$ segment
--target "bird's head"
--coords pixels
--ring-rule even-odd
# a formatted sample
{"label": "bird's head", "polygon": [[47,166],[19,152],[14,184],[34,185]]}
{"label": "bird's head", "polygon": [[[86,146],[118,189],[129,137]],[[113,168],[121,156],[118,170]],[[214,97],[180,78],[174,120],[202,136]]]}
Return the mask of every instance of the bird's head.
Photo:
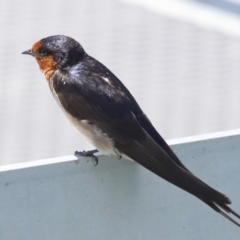
{"label": "bird's head", "polygon": [[45,75],[48,80],[49,80],[51,76],[56,69],[67,69],[75,65],[81,61],[85,54],[84,50],[80,44],[72,38],[65,36],[59,35],[51,36],[43,39],[35,43],[30,50],[25,51],[21,54],[27,54],[35,57],[39,65],[41,70]]}

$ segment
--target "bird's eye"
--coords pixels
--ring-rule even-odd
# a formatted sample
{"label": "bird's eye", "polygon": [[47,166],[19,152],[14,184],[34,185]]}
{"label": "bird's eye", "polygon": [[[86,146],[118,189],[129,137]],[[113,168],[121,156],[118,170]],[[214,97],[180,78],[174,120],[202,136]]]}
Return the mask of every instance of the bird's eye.
{"label": "bird's eye", "polygon": [[42,48],[39,52],[41,56],[46,56],[47,55],[47,51],[43,49]]}

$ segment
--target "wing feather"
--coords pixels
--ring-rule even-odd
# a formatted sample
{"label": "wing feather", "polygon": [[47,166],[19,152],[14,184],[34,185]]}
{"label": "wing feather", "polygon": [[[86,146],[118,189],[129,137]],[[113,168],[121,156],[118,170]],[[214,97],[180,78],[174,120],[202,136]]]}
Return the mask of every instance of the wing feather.
{"label": "wing feather", "polygon": [[[213,209],[240,227],[240,225],[226,214],[223,210],[234,215],[240,219],[239,215],[226,205],[231,203],[228,197],[212,188],[192,174],[181,162],[164,140],[158,133],[144,114],[134,99],[128,91],[123,85],[111,72],[98,62],[97,63],[110,77],[107,85],[102,82],[97,89],[96,84],[100,78],[99,74],[91,74],[91,71],[82,76],[88,76],[88,79],[81,79],[82,83],[77,76],[73,82],[61,85],[62,75],[60,80],[56,77],[53,86],[62,105],[69,114],[80,120],[85,119],[91,122],[97,126],[110,137],[114,140],[114,144],[118,151],[123,153],[131,158],[146,168],[159,176],[202,200]],[[89,81],[85,85],[87,89],[83,88],[84,84],[81,84],[85,81]]]}
{"label": "wing feather", "polygon": [[[229,200],[222,194],[214,190],[191,173],[178,165],[144,129],[131,112],[119,118],[117,114],[106,112],[107,106],[104,108],[100,108],[99,105],[94,105],[73,89],[72,91],[60,92],[57,93],[60,101],[68,112],[80,120],[82,119],[86,119],[97,126],[110,137],[114,139],[115,147],[120,151],[159,176],[205,201],[212,201],[217,198],[222,203],[229,203]],[[120,107],[115,101],[115,109],[122,109]],[[101,95],[95,97],[101,101]]]}

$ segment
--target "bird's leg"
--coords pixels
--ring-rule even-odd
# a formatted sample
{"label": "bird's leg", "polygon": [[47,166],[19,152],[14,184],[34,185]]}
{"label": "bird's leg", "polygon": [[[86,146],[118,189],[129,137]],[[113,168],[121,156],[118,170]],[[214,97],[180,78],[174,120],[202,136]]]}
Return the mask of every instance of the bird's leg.
{"label": "bird's leg", "polygon": [[96,148],[95,150],[85,151],[80,151],[82,152],[75,151],[74,155],[79,159],[82,157],[92,157],[95,162],[95,167],[98,163],[98,157],[97,157],[93,154],[99,152]]}

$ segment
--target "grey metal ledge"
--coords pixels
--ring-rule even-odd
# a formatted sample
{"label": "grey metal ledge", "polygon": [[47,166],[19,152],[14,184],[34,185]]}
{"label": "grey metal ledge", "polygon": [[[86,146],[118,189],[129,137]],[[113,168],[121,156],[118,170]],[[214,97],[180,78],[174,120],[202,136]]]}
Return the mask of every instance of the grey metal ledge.
{"label": "grey metal ledge", "polygon": [[[181,239],[239,239],[240,229],[215,212],[196,198],[168,183],[137,164],[128,160],[99,156],[99,166],[94,166],[91,160],[86,158],[78,160],[73,156],[68,156],[57,158],[28,162],[0,167],[0,240],[72,240],[81,239],[86,240],[105,239],[122,240],[134,239],[138,240]],[[183,162],[193,173],[213,187],[229,196],[233,203],[231,207],[240,213],[240,129],[226,132],[217,133],[169,141],[173,149]]]}

